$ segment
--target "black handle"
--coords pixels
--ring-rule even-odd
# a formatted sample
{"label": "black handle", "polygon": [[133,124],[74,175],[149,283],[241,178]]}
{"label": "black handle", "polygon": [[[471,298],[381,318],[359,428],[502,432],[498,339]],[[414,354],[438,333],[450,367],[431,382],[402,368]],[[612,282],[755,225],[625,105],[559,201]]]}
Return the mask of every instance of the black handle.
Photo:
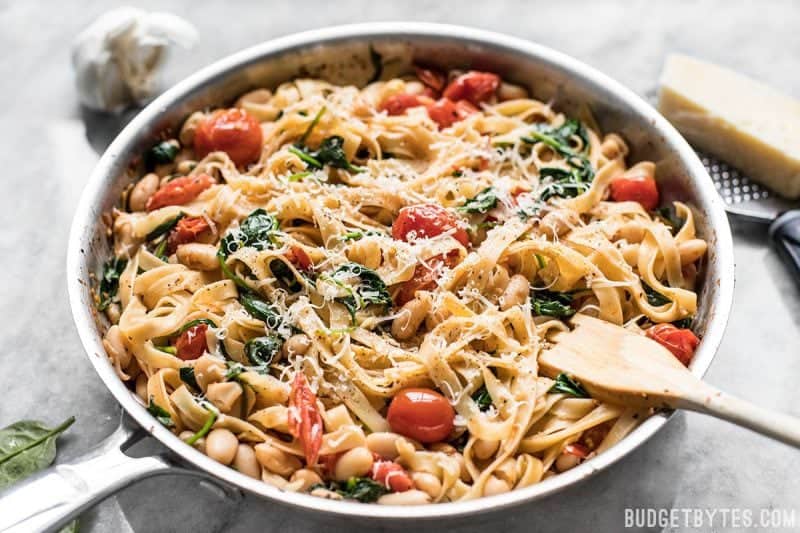
{"label": "black handle", "polygon": [[800,284],[800,209],[786,212],[782,214],[771,223],[769,230],[769,234],[779,254],[784,262],[791,268],[796,281]]}

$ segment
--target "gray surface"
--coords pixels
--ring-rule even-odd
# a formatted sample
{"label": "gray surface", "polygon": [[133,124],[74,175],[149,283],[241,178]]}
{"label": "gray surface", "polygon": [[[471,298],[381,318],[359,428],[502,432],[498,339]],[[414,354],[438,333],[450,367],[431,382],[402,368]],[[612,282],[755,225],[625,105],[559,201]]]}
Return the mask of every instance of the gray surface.
{"label": "gray surface", "polygon": [[[109,434],[117,422],[118,409],[83,355],[70,318],[64,284],[64,248],[72,212],[96,157],[122,122],[81,112],[75,101],[67,50],[72,37],[95,17],[118,2],[51,3],[49,8],[31,1],[0,2],[0,100],[5,104],[0,117],[2,179],[0,241],[0,338],[4,340],[0,427],[21,418],[40,418],[54,423],[74,413],[79,419],[62,442],[60,460],[76,456]],[[651,95],[666,52],[683,51],[735,67],[795,95],[800,95],[796,56],[800,48],[800,6],[791,2],[735,3],[724,1],[684,2],[463,2],[248,2],[226,7],[221,1],[202,5],[197,1],[175,0],[166,2],[138,2],[142,7],[169,10],[188,18],[201,30],[201,43],[191,54],[178,52],[168,64],[167,81],[174,81],[212,60],[268,38],[320,26],[368,20],[410,19],[466,24],[528,38],[567,52],[615,77],[643,95]],[[795,509],[800,528],[800,479],[796,474],[797,451],[720,422],[694,414],[679,415],[653,439],[614,468],[569,491],[537,504],[462,523],[463,531],[622,531],[625,507]],[[766,243],[765,233],[756,227],[735,227],[737,285],[734,310],[722,348],[707,377],[710,382],[731,393],[800,416],[796,379],[800,374],[800,292]],[[320,528],[353,531],[353,524],[322,522],[248,497],[236,507],[190,479],[161,478],[133,486],[84,517],[82,531],[303,531]],[[647,531],[686,531],[655,526]]]}

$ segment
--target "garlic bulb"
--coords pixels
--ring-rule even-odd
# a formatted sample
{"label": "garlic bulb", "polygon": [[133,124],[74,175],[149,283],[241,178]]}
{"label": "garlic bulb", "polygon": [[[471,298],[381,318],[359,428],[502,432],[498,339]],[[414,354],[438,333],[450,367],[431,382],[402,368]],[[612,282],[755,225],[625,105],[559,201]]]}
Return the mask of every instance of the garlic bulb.
{"label": "garlic bulb", "polygon": [[78,35],[73,44],[72,53],[72,63],[75,71],[77,91],[81,102],[91,109],[118,112],[132,104],[140,104],[152,96],[157,88],[158,73],[170,44],[176,43],[184,48],[190,49],[198,41],[198,32],[189,22],[175,15],[162,12],[149,12],[129,7],[122,7],[105,13]]}

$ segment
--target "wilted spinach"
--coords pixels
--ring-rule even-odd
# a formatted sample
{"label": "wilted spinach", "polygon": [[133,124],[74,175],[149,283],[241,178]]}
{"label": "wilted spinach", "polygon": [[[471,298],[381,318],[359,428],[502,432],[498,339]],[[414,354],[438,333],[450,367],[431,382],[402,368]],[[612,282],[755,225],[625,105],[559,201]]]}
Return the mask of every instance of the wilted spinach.
{"label": "wilted spinach", "polygon": [[693,317],[689,316],[691,317],[686,317],[672,322],[672,324],[678,328],[685,329],[691,329],[693,321]]}
{"label": "wilted spinach", "polygon": [[224,258],[244,247],[251,247],[260,251],[277,247],[279,243],[278,238],[279,224],[276,218],[264,210],[259,208],[254,211],[243,220],[238,229],[231,230],[220,242],[219,254]]}
{"label": "wilted spinach", "polygon": [[174,228],[177,224],[185,215],[182,212],[175,217],[167,220],[163,222],[157,226],[150,232],[145,237],[146,241],[150,242],[154,241],[160,237],[165,235]]}
{"label": "wilted spinach", "polygon": [[554,167],[545,167],[540,169],[540,177],[545,185],[540,192],[540,201],[546,201],[553,197],[561,197],[566,198],[578,196],[589,189],[593,176],[591,169],[588,165],[581,167],[573,167],[568,170]]}
{"label": "wilted spinach", "polygon": [[179,376],[182,382],[197,391],[200,391],[201,389],[196,379],[195,372],[193,367],[181,367],[179,370]]}
{"label": "wilted spinach", "polygon": [[253,338],[247,341],[244,347],[244,352],[250,363],[256,366],[268,366],[280,352],[283,345],[283,339],[277,335],[271,333],[271,335]]}
{"label": "wilted spinach", "polygon": [[323,484],[318,484],[311,487],[310,490],[317,488],[324,488],[336,492],[345,498],[352,499],[365,503],[371,503],[376,501],[382,496],[389,492],[385,485],[377,482],[369,478],[359,477],[352,477],[345,482],[340,482],[332,481],[327,486]]}
{"label": "wilted spinach", "polygon": [[556,378],[555,382],[549,391],[552,393],[565,393],[580,398],[589,398],[589,395],[579,382],[564,373],[560,373]]}
{"label": "wilted spinach", "polygon": [[159,423],[168,428],[174,427],[174,423],[169,412],[165,409],[154,402],[154,398],[151,396],[147,407],[147,411],[158,420]]}
{"label": "wilted spinach", "polygon": [[96,308],[100,311],[104,310],[115,300],[119,287],[119,280],[122,273],[127,265],[127,259],[115,257],[106,262],[104,266],[102,276],[99,287],[99,300]]}
{"label": "wilted spinach", "polygon": [[347,308],[353,322],[357,311],[365,309],[370,303],[387,307],[391,305],[391,297],[384,282],[376,272],[358,263],[347,263],[336,268],[331,274],[323,277],[345,291],[348,295],[335,298],[336,301],[342,304]]}
{"label": "wilted spinach", "polygon": [[672,234],[676,234],[682,227],[686,220],[678,216],[677,212],[673,206],[663,206],[655,209],[654,213],[670,228]]}
{"label": "wilted spinach", "polygon": [[[575,119],[568,119],[560,126],[552,126],[548,124],[536,124],[527,137],[522,137],[523,141],[530,144],[535,144],[541,142],[552,148],[557,152],[568,157],[573,157],[580,153],[587,153],[589,145],[587,132],[583,124]],[[581,150],[577,152],[571,143],[571,137],[578,136],[582,142]]]}
{"label": "wilted spinach", "polygon": [[348,161],[343,147],[344,143],[343,137],[335,135],[326,138],[322,141],[317,151],[313,151],[303,144],[297,144],[289,148],[289,151],[306,163],[309,168],[320,170],[326,165],[336,168],[343,169],[355,173],[364,172],[366,169],[354,165]]}
{"label": "wilted spinach", "polygon": [[484,189],[472,198],[466,201],[464,205],[458,208],[458,210],[465,213],[480,214],[484,214],[497,206],[498,200],[496,192],[492,187],[489,187]]}
{"label": "wilted spinach", "polygon": [[162,164],[167,164],[173,162],[180,150],[180,147],[176,141],[162,141],[155,145],[147,152],[146,159],[147,162],[150,166]]}
{"label": "wilted spinach", "polygon": [[570,305],[574,296],[570,293],[564,292],[554,292],[546,290],[537,290],[531,292],[531,298],[532,310],[535,315],[539,315],[550,316],[558,318],[563,318],[572,316],[576,311]]}
{"label": "wilted spinach", "polygon": [[484,384],[477,390],[473,393],[472,398],[477,404],[481,411],[487,411],[491,407],[493,403],[492,398],[488,390]]}
{"label": "wilted spinach", "polygon": [[271,329],[276,329],[280,327],[282,323],[282,319],[276,307],[264,300],[256,294],[250,291],[243,291],[239,297],[239,301],[245,309],[252,317],[262,321]]}
{"label": "wilted spinach", "polygon": [[642,280],[641,284],[649,304],[656,307],[665,305],[671,303],[671,300],[664,295],[658,292]]}

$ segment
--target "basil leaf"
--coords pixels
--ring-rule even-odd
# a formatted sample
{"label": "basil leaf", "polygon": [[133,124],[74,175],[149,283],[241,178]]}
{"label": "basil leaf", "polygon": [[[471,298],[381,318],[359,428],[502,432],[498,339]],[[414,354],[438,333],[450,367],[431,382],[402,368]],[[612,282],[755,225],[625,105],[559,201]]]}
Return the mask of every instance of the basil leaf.
{"label": "basil leaf", "polygon": [[643,281],[641,283],[646,296],[647,300],[649,304],[655,307],[662,306],[671,303],[671,300],[651,287]]}
{"label": "basil leaf", "polygon": [[281,351],[283,344],[283,339],[276,335],[267,335],[269,336],[258,337],[248,340],[244,347],[244,352],[251,364],[258,366],[266,366],[270,364]]}
{"label": "basil leaf", "polygon": [[560,373],[557,377],[554,384],[549,391],[552,393],[565,393],[580,398],[589,398],[589,395],[579,382],[564,373]]}
{"label": "basil leaf", "polygon": [[116,298],[118,290],[120,277],[127,265],[127,259],[115,257],[106,262],[104,266],[102,276],[99,287],[99,301],[96,308],[100,311],[105,310]]}
{"label": "basil leaf", "polygon": [[492,398],[484,384],[472,395],[472,399],[477,403],[480,410],[486,412],[493,404]]}
{"label": "basil leaf", "polygon": [[552,316],[558,318],[563,318],[572,316],[576,311],[570,305],[573,298],[572,294],[564,292],[553,292],[545,290],[538,291],[532,291],[531,296],[532,311],[534,315]]}
{"label": "basil leaf", "polygon": [[191,388],[197,391],[201,391],[201,388],[196,380],[195,372],[193,367],[181,367],[179,370],[179,376],[182,381]]}
{"label": "basil leaf", "polygon": [[154,399],[151,395],[147,408],[147,411],[158,420],[159,423],[168,428],[174,427],[174,423],[171,417],[170,413],[160,406],[154,403]]}
{"label": "basil leaf", "polygon": [[498,200],[496,193],[492,187],[488,187],[480,192],[474,197],[470,199],[462,206],[457,209],[460,211],[466,213],[484,214],[497,206]]}
{"label": "basil leaf", "polygon": [[54,461],[57,450],[56,441],[58,436],[74,423],[76,417],[70,417],[55,428],[50,429],[41,422],[28,420],[17,422],[0,430],[0,489],[8,486],[15,482],[23,479],[49,466]]}

